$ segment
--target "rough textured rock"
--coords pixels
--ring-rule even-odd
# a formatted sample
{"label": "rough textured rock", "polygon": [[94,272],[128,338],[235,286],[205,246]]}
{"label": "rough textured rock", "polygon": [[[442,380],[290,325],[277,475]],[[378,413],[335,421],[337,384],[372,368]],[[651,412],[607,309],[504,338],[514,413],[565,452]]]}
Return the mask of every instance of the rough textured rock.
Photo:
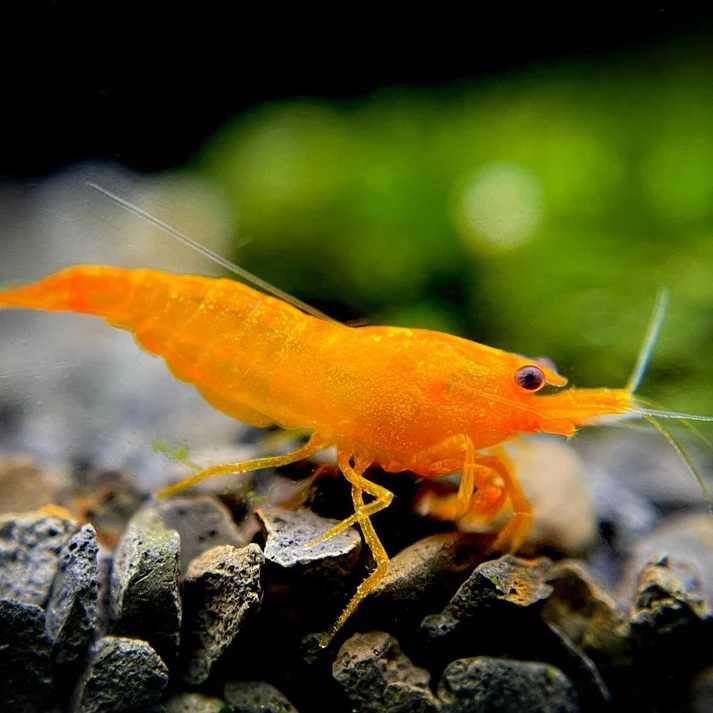
{"label": "rough textured rock", "polygon": [[440,533],[422,539],[403,550],[391,559],[389,570],[361,607],[360,618],[373,622],[373,617],[386,618],[390,624],[406,624],[419,622],[427,612],[443,608],[458,585],[483,558],[482,549],[474,538],[457,533]]}
{"label": "rough textured rock", "polygon": [[184,583],[184,608],[182,657],[184,668],[183,679],[192,684],[200,684],[208,678],[213,664],[233,641],[245,623],[258,608],[262,594],[260,572],[265,559],[259,545],[251,544],[241,549],[228,545],[219,546],[205,552],[191,562]]}
{"label": "rough textured rock", "polygon": [[266,560],[286,569],[298,570],[309,579],[318,584],[333,586],[335,582],[344,581],[350,573],[357,560],[361,546],[361,538],[357,530],[353,527],[314,546],[307,546],[339,522],[323,518],[304,508],[294,511],[271,507],[258,510],[256,512],[266,536],[264,551]]}
{"label": "rough textured rock", "polygon": [[43,611],[38,605],[0,599],[0,710],[16,713],[34,713],[45,710],[52,694],[50,652],[51,642],[45,631],[45,620]]}
{"label": "rough textured rock", "polygon": [[52,655],[55,679],[59,682],[64,681],[73,676],[90,644],[96,628],[99,575],[97,559],[98,547],[94,528],[90,525],[85,525],[74,534],[62,550],[59,559],[59,570],[53,584],[46,612],[46,622],[47,632],[52,641]]}
{"label": "rough textured rock", "polygon": [[546,582],[553,564],[547,559],[525,560],[509,555],[480,564],[468,579],[458,590],[441,614],[427,616],[422,623],[422,629],[429,638],[440,638],[453,633],[463,624],[479,619],[492,616],[493,612],[506,616],[517,611],[528,611],[536,616],[552,592],[552,586]]}
{"label": "rough textured rock", "polygon": [[162,713],[164,709],[160,702],[162,693],[168,682],[168,670],[154,650],[144,641],[118,637],[105,637],[97,642],[93,648],[87,668],[78,685],[72,707],[72,713]]}
{"label": "rough textured rock", "polygon": [[296,709],[279,690],[270,684],[262,681],[242,681],[227,683],[224,689],[224,698],[229,705],[232,713],[297,713]]}
{"label": "rough textured rock", "polygon": [[445,670],[438,687],[438,695],[442,703],[443,713],[570,713],[578,713],[577,695],[571,683],[559,669],[544,663],[526,662],[484,657],[477,657],[453,661]]}
{"label": "rough textured rock", "polygon": [[629,662],[631,645],[629,626],[624,614],[616,608],[614,601],[604,592],[597,585],[582,566],[576,562],[567,560],[554,565],[548,582],[553,586],[553,592],[544,607],[543,616],[558,627],[573,643],[595,659],[613,665],[623,665]]}
{"label": "rough textured rock", "polygon": [[426,670],[416,667],[402,652],[396,639],[384,632],[368,632],[354,635],[343,644],[333,664],[333,677],[342,687],[350,702],[359,713],[396,713],[402,711],[413,713],[434,713],[439,710],[439,704],[429,687],[430,675]]}
{"label": "rough textured rock", "polygon": [[548,559],[524,560],[507,555],[479,565],[440,614],[426,616],[421,625],[420,632],[424,654],[436,664],[444,666],[454,659],[485,655],[498,658],[545,661],[562,670],[573,683],[592,711],[609,699],[610,694],[593,662],[583,653],[556,627],[543,619],[544,608],[554,589],[548,580],[552,573],[552,564]]}
{"label": "rough textured rock", "polygon": [[111,633],[122,636],[132,636],[148,641],[161,657],[170,662],[177,653],[181,620],[181,604],[178,587],[178,564],[180,539],[177,533],[164,527],[160,516],[154,507],[149,507],[135,514],[123,535],[116,550],[111,580],[110,607]]}
{"label": "rough textured rock", "polygon": [[46,604],[53,581],[59,566],[58,560],[60,551],[76,528],[76,523],[70,518],[40,510],[34,513],[24,514],[8,514],[0,517],[0,598],[6,598],[37,605],[42,607]]}
{"label": "rough textured rock", "polygon": [[218,500],[209,496],[197,497],[173,497],[159,501],[157,507],[166,528],[179,532],[181,545],[180,564],[181,574],[185,575],[191,561],[206,551],[220,545],[230,545],[239,548],[247,544],[232,518],[230,511]]}
{"label": "rough textured rock", "polygon": [[231,713],[231,708],[221,699],[204,695],[200,693],[181,693],[170,698],[165,705],[165,713]]}

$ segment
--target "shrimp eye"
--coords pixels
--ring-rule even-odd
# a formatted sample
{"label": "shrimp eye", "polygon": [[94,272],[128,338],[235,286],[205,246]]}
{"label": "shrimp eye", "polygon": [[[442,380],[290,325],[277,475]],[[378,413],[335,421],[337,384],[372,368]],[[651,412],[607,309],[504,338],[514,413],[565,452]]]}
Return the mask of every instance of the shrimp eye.
{"label": "shrimp eye", "polygon": [[539,367],[532,365],[528,365],[518,369],[515,374],[515,382],[521,387],[529,391],[536,391],[540,389],[545,385],[546,381],[545,375]]}

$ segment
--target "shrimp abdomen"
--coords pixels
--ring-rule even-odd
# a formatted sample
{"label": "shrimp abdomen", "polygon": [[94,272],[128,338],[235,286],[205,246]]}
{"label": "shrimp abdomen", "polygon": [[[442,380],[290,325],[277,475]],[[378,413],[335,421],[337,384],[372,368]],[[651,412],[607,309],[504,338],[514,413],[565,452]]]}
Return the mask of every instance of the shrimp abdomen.
{"label": "shrimp abdomen", "polygon": [[234,281],[200,276],[178,275],[151,270],[136,270],[99,266],[79,266],[64,270],[33,284],[0,292],[0,308],[16,307],[54,311],[68,311],[104,317],[114,326],[131,331],[144,349],[163,358],[173,373],[180,379],[194,384],[206,399],[218,409],[244,422],[257,426],[286,422],[290,419],[264,413],[263,406],[270,391],[273,365],[270,358],[280,346],[286,335],[301,329],[304,321],[314,319],[285,303]]}

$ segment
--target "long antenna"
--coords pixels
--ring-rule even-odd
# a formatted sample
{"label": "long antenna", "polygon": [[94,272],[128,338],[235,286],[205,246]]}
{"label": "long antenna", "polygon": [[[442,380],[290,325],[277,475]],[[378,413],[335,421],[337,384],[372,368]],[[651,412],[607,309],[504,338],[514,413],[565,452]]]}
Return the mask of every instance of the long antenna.
{"label": "long antenna", "polygon": [[137,206],[93,182],[88,181],[87,185],[120,205],[134,214],[143,218],[180,241],[234,274],[270,294],[317,318],[332,322],[336,324],[342,324],[298,298],[287,293],[223,257]]}
{"label": "long antenna", "polygon": [[649,412],[642,411],[640,415],[662,434],[677,453],[696,480],[707,502],[709,512],[713,514],[713,498],[703,477],[696,467],[694,463],[680,444],[667,429],[662,426]]}
{"label": "long antenna", "polygon": [[653,350],[659,336],[668,305],[668,291],[664,288],[659,288],[654,308],[647,330],[644,340],[640,349],[635,367],[627,384],[626,389],[628,392],[633,394],[638,388],[644,376],[652,355]]}

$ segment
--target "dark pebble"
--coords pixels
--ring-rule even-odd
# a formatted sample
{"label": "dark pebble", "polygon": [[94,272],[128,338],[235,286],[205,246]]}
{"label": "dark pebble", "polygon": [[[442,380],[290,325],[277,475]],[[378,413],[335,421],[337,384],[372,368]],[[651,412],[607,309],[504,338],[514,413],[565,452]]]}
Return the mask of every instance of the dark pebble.
{"label": "dark pebble", "polygon": [[192,684],[200,684],[208,678],[213,664],[219,658],[258,609],[262,593],[260,577],[264,557],[259,545],[251,544],[241,549],[228,545],[219,546],[207,551],[191,562],[184,583],[184,611],[182,645],[182,656],[184,663],[183,679]]}
{"label": "dark pebble", "polygon": [[603,678],[597,665],[563,633],[555,625],[543,621],[545,629],[533,632],[534,636],[525,631],[524,636],[531,639],[528,645],[521,647],[526,655],[518,657],[522,660],[541,660],[549,663],[563,672],[574,685],[579,694],[580,705],[583,712],[599,711],[611,702],[612,697],[608,684]]}
{"label": "dark pebble", "polygon": [[597,661],[603,661],[611,665],[624,665],[630,662],[631,644],[629,625],[626,616],[616,606],[613,600],[602,590],[580,564],[570,559],[555,564],[548,580],[554,589],[544,608],[543,615],[545,619],[558,627],[577,647]]}
{"label": "dark pebble", "polygon": [[429,687],[430,675],[426,670],[416,667],[402,652],[396,639],[384,632],[357,633],[343,644],[333,664],[333,677],[342,687],[354,710],[360,713],[399,713],[404,710],[413,713],[436,713],[439,709],[439,703]]}
{"label": "dark pebble", "polygon": [[46,633],[44,612],[38,605],[9,600],[0,599],[0,710],[15,713],[35,713],[45,710],[52,694],[50,657],[51,643]]}
{"label": "dark pebble", "polygon": [[524,560],[508,554],[498,559],[485,562],[477,567],[472,574],[458,590],[441,614],[430,615],[424,619],[421,628],[427,638],[436,639],[455,633],[458,628],[490,615],[493,609],[505,616],[516,611],[529,613],[536,617],[554,589],[547,581],[552,565],[549,559]]}
{"label": "dark pebble", "polygon": [[232,713],[298,713],[296,709],[279,690],[270,684],[262,681],[242,681],[227,683],[224,689],[224,698],[229,705]]}
{"label": "dark pebble", "polygon": [[545,558],[526,560],[508,555],[481,564],[460,588],[441,614],[427,616],[422,622],[420,632],[424,656],[431,661],[434,668],[445,666],[455,658],[462,659],[480,656],[528,661],[535,660],[545,661],[562,670],[575,686],[590,710],[595,710],[609,699],[610,693],[592,660],[572,643],[568,636],[543,618],[545,606],[553,592],[553,586],[548,582],[554,569],[551,561]]}
{"label": "dark pebble", "polygon": [[478,538],[457,533],[438,533],[425,538],[407,547],[392,558],[386,575],[379,583],[361,607],[360,620],[374,622],[374,618],[387,621],[391,625],[415,625],[429,612],[443,608],[458,586],[483,558],[483,547],[478,545]]}
{"label": "dark pebble", "polygon": [[74,534],[62,550],[59,560],[59,570],[55,578],[46,612],[47,631],[52,641],[52,655],[55,679],[60,683],[75,674],[90,644],[96,628],[99,584],[99,574],[97,560],[98,547],[94,528],[90,525],[85,525]]}
{"label": "dark pebble", "polygon": [[111,580],[110,605],[111,633],[120,636],[131,636],[148,641],[161,657],[170,662],[175,658],[178,648],[181,619],[181,602],[179,594],[178,571],[180,540],[178,533],[165,528],[156,508],[148,507],[135,514],[120,540],[115,554]]}
{"label": "dark pebble", "polygon": [[9,514],[0,517],[0,597],[19,601],[44,607],[48,599],[51,587],[59,566],[59,554],[76,527],[76,523],[70,518],[38,511],[34,513],[24,514]]}
{"label": "dark pebble", "polygon": [[235,523],[228,508],[215,498],[207,496],[197,497],[174,497],[161,500],[157,503],[157,508],[167,529],[175,530],[179,533],[181,545],[180,564],[181,575],[185,575],[191,561],[206,551],[220,545],[231,545],[239,549],[247,544]]}
{"label": "dark pebble", "polygon": [[526,662],[484,657],[476,657],[453,661],[445,670],[439,684],[438,695],[442,703],[441,713],[577,713],[579,709],[575,690],[572,684],[560,670],[550,665],[537,662]]}
{"label": "dark pebble", "polygon": [[161,704],[162,693],[168,682],[168,670],[162,660],[146,642],[135,639],[115,637],[106,637],[99,640],[93,648],[87,668],[78,685],[72,707],[72,713],[163,713],[164,708]]}

